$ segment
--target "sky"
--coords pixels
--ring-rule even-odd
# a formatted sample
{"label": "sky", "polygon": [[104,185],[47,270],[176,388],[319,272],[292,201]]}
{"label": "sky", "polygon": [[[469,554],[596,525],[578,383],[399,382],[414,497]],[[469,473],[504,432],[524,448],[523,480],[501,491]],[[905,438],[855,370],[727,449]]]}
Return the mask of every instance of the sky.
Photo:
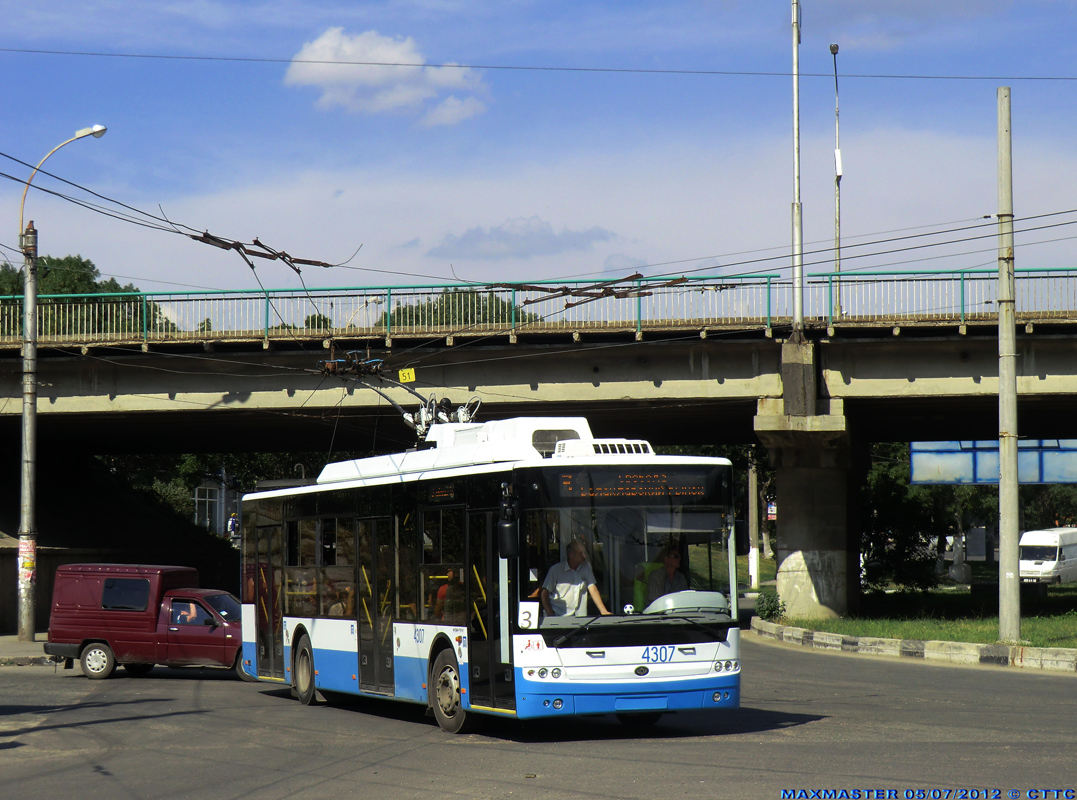
{"label": "sky", "polygon": [[[5,99],[0,152],[32,164],[79,128],[102,123],[109,133],[69,144],[50,158],[44,169],[104,196],[192,228],[342,266],[303,270],[308,287],[613,279],[633,274],[730,274],[753,269],[788,275],[793,191],[791,3],[784,0],[617,0],[401,0],[318,2],[311,0],[51,0],[47,4],[0,0],[0,87]],[[830,43],[838,43],[844,269],[953,269],[995,265],[993,238],[897,254],[879,240],[976,224],[997,211],[997,87],[1012,86],[1014,205],[1019,230],[1051,222],[1077,223],[1077,213],[1024,222],[1022,218],[1077,209],[1077,48],[1074,0],[910,0],[889,4],[849,0],[803,0],[800,57],[801,184],[808,273],[831,269],[834,216],[835,87]],[[255,277],[239,257],[178,235],[116,220],[31,189],[24,216],[38,227],[40,253],[89,257],[103,274],[151,292],[295,287],[299,279],[281,263],[259,263]],[[1077,227],[1066,226],[1017,234],[1017,267],[1073,266]],[[0,252],[16,263],[18,204],[28,167],[0,157],[0,205]],[[91,196],[39,174],[33,184],[100,203]],[[343,65],[341,60],[406,66]]]}

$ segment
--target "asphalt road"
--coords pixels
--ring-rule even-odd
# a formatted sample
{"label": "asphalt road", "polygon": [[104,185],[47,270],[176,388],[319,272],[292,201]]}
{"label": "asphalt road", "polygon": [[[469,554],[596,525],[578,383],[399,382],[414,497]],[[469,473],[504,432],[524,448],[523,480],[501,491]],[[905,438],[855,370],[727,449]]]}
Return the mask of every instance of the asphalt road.
{"label": "asphalt road", "polygon": [[4,798],[314,798],[397,798],[461,796],[471,798],[780,798],[783,790],[846,790],[849,797],[873,797],[864,790],[893,790],[897,799],[924,789],[923,797],[973,798],[972,790],[1018,791],[1075,789],[1077,775],[1077,676],[1036,674],[1001,668],[962,668],[860,656],[816,653],[744,637],[743,709],[719,715],[685,714],[670,716],[640,735],[609,718],[580,719],[564,724],[493,721],[482,732],[456,737],[441,732],[419,707],[361,700],[341,706],[303,707],[273,685],[240,683],[225,671],[155,669],[148,677],[87,681],[79,672],[40,667],[0,668],[0,787]]}

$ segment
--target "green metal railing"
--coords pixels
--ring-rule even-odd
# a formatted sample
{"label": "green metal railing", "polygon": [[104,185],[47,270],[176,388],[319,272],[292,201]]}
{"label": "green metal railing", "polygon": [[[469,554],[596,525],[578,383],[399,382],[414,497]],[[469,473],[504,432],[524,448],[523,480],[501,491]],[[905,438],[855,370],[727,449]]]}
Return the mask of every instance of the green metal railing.
{"label": "green metal railing", "polygon": [[[441,284],[296,290],[40,295],[38,309],[39,341],[44,344],[89,344],[125,341],[155,342],[307,338],[325,336],[352,338],[499,333],[539,333],[608,330],[642,331],[681,326],[770,326],[773,274],[744,278],[698,278],[670,287],[667,280],[638,280],[629,285],[630,293],[623,297],[605,296],[575,305],[581,298],[559,292],[588,288],[593,283],[536,282],[529,288],[485,288],[462,284]],[[22,296],[0,297],[0,345],[17,345],[21,338]]]}
{"label": "green metal railing", "polygon": [[[571,292],[592,287],[592,283],[539,282],[520,287],[483,288],[461,283],[295,290],[41,295],[38,307],[39,342],[43,344],[78,345],[196,341],[308,339],[317,337],[360,338],[609,331],[633,332],[639,337],[649,331],[719,328],[768,328],[791,321],[793,292],[789,280],[773,274],[732,277],[720,276],[694,277],[672,285],[668,279],[640,279],[619,287],[622,297],[603,296],[585,301]],[[811,273],[806,279],[804,317],[810,323],[827,325],[918,322],[959,323],[995,318],[997,271],[987,268],[944,271],[876,271]],[[1077,273],[1076,269],[1017,269],[1017,312],[1022,319],[1077,319]],[[18,347],[22,338],[22,296],[0,297],[0,347]]]}

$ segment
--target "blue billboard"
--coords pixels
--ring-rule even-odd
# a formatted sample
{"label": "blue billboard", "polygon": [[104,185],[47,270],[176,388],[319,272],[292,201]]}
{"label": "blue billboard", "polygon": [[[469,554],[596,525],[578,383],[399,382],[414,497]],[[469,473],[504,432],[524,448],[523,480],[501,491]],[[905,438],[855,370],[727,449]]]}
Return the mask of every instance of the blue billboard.
{"label": "blue billboard", "polygon": [[[999,484],[999,445],[998,440],[969,441],[910,442],[910,484]],[[1018,459],[1019,483],[1024,484],[1077,484],[1077,439],[1060,439],[1056,440],[1019,440]]]}

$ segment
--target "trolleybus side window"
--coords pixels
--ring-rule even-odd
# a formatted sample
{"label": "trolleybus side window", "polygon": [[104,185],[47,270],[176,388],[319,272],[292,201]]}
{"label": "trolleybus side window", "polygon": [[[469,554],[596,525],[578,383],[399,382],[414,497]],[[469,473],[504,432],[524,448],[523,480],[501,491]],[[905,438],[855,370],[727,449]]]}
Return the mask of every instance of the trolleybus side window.
{"label": "trolleybus side window", "polygon": [[426,620],[451,624],[463,624],[465,620],[463,557],[464,549],[464,510],[461,506],[451,508],[423,510],[423,521],[424,563],[421,569],[423,611],[422,618]]}

